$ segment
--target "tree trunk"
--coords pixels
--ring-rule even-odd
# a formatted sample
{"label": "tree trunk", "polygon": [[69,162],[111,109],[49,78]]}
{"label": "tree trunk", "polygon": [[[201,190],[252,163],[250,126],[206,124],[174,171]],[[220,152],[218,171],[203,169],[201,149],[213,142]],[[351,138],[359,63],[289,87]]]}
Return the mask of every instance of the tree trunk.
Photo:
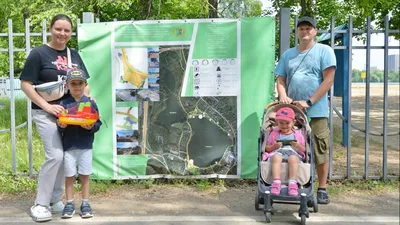
{"label": "tree trunk", "polygon": [[301,16],[306,16],[313,17],[314,14],[312,9],[314,8],[313,5],[313,0],[302,0],[300,1],[301,9]]}
{"label": "tree trunk", "polygon": [[218,12],[217,14],[218,6],[218,0],[208,0],[209,14],[209,18],[218,18]]}
{"label": "tree trunk", "polygon": [[151,0],[140,0],[140,7],[141,17],[145,19],[152,18],[153,16],[153,10],[152,5],[153,1]]}

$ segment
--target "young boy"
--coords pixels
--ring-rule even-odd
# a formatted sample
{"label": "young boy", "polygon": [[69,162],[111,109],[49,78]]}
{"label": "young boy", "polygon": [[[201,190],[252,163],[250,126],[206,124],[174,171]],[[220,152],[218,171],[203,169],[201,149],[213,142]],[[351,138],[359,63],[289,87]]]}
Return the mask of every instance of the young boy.
{"label": "young boy", "polygon": [[[289,168],[289,177],[288,194],[291,196],[298,196],[298,187],[296,179],[298,171],[298,165],[301,160],[302,162],[305,155],[305,141],[303,135],[298,131],[293,128],[296,121],[294,111],[288,107],[284,107],[277,111],[275,119],[279,129],[274,129],[269,135],[263,159],[264,160],[272,161],[272,170],[273,182],[271,186],[271,194],[279,196],[281,188],[280,171],[282,161],[287,161]],[[283,144],[286,140],[291,142],[287,145]]]}
{"label": "young boy", "polygon": [[[61,216],[63,218],[71,218],[75,212],[74,197],[74,183],[76,172],[76,165],[78,162],[78,171],[80,178],[82,190],[82,203],[80,209],[82,218],[89,218],[93,216],[91,207],[88,202],[89,194],[89,176],[92,172],[92,146],[94,139],[94,133],[98,131],[102,123],[99,119],[93,124],[89,125],[85,124],[80,126],[78,125],[68,125],[57,121],[59,131],[61,135],[64,152],[64,166],[66,179],[65,184],[67,202]],[[84,95],[84,90],[87,85],[87,77],[84,71],[77,69],[67,71],[67,84],[70,94],[71,95],[64,99],[60,103],[60,105],[70,112],[84,105],[90,104],[92,113],[99,112],[96,103]]]}

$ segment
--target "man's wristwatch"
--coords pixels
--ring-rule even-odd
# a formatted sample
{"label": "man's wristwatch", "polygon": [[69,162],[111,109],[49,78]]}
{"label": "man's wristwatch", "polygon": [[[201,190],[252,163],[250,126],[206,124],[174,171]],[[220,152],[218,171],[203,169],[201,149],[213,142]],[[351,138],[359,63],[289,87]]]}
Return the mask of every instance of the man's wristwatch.
{"label": "man's wristwatch", "polygon": [[309,100],[307,100],[306,102],[309,107],[310,107],[314,104]]}

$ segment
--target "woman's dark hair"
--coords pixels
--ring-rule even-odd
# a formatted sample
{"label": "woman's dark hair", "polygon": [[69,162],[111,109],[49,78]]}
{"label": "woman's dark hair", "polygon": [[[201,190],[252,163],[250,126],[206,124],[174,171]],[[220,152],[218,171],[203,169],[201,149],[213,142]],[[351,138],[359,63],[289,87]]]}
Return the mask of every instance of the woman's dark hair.
{"label": "woman's dark hair", "polygon": [[71,20],[67,15],[61,14],[57,14],[59,15],[54,16],[51,22],[50,27],[51,28],[52,28],[55,22],[59,20],[64,20],[68,21],[71,25],[71,28],[73,28],[73,25]]}

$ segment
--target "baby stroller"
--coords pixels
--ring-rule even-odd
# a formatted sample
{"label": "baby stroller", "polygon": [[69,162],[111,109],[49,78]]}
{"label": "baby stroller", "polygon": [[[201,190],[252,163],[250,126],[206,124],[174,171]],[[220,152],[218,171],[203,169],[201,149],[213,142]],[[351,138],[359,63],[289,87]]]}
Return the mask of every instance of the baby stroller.
{"label": "baby stroller", "polygon": [[[318,212],[318,207],[317,198],[314,192],[315,169],[314,158],[314,154],[312,146],[311,129],[309,125],[307,117],[302,110],[295,106],[290,104],[279,104],[275,102],[267,106],[264,111],[263,122],[260,132],[258,152],[258,172],[257,181],[258,187],[255,198],[255,209],[260,211],[260,204],[265,205],[263,210],[266,218],[266,222],[269,223],[272,221],[272,215],[274,214],[272,206],[274,203],[293,204],[300,204],[300,207],[298,211],[301,222],[302,225],[306,224],[306,220],[309,216],[309,212],[308,207],[313,207],[313,212]],[[288,164],[282,161],[281,174],[281,181],[283,185],[281,190],[280,195],[271,195],[271,185],[273,181],[272,174],[271,163],[266,161],[262,161],[262,156],[270,133],[276,125],[275,119],[276,113],[279,109],[285,107],[290,107],[295,113],[295,117],[296,121],[295,128],[302,132],[306,142],[306,156],[304,162],[299,164],[297,180],[299,185],[298,196],[288,196],[288,187],[284,185],[288,183]]]}

